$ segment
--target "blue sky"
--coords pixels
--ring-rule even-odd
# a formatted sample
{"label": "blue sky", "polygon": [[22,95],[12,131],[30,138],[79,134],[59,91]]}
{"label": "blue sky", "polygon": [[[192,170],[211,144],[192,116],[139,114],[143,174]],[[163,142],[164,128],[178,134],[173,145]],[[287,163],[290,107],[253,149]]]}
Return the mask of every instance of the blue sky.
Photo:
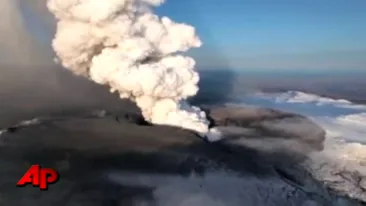
{"label": "blue sky", "polygon": [[174,20],[187,23],[196,27],[199,35],[205,44],[202,48],[193,50],[191,54],[196,58],[199,66],[203,68],[224,68],[273,70],[273,69],[332,70],[366,70],[366,0],[224,0],[168,0],[163,6],[157,9],[158,14],[168,16]]}

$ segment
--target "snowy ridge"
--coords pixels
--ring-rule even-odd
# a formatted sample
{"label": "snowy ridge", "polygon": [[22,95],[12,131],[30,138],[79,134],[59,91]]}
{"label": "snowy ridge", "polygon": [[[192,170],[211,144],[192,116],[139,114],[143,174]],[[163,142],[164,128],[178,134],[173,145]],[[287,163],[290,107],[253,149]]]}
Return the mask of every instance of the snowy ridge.
{"label": "snowy ridge", "polygon": [[324,145],[324,150],[321,152],[316,152],[309,155],[309,160],[305,163],[314,177],[323,182],[330,188],[336,191],[354,198],[366,201],[366,105],[355,104],[345,99],[333,99],[312,94],[296,91],[290,91],[282,93],[259,93],[248,96],[241,100],[246,105],[274,108],[297,113],[304,115],[311,119],[323,128],[326,132],[326,139]]}
{"label": "snowy ridge", "polygon": [[364,125],[362,126],[366,127],[366,113],[361,113],[359,114],[355,114],[342,116],[338,118],[337,117],[338,121],[339,121],[351,124],[357,123],[355,124]]}
{"label": "snowy ridge", "polygon": [[345,99],[334,99],[326,97],[324,97],[314,94],[307,93],[299,91],[287,91],[289,92],[279,93],[274,93],[270,94],[266,93],[258,93],[257,95],[263,98],[271,99],[278,103],[284,103],[282,102],[291,103],[312,103],[319,106],[322,105],[335,105],[341,107],[359,109],[366,109],[366,105],[355,104]]}
{"label": "snowy ridge", "polygon": [[346,195],[352,198],[356,198],[366,202],[366,145],[355,143],[345,143],[334,139],[328,138],[325,144],[324,152],[311,154],[309,160],[306,164],[315,178],[320,180],[325,183],[325,185],[336,191]]}

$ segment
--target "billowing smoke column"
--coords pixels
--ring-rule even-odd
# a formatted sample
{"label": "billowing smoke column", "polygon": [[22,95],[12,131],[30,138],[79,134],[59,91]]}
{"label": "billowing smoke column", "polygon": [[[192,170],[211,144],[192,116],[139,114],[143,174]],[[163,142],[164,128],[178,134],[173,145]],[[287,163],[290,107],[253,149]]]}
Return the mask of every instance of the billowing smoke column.
{"label": "billowing smoke column", "polygon": [[48,0],[48,7],[58,20],[56,33],[53,43],[53,47],[61,63],[77,75],[82,75],[100,84],[109,86],[112,92],[118,92],[121,98],[127,98],[135,102],[142,111],[144,118],[152,123],[177,126],[197,131],[201,136],[212,137],[219,135],[217,131],[209,129],[206,114],[197,107],[191,106],[185,101],[188,97],[195,95],[198,90],[197,84],[199,80],[198,73],[194,70],[195,62],[192,58],[176,54],[194,47],[199,47],[202,43],[195,33],[195,29],[191,26],[174,22],[166,17],[160,18],[152,13],[151,8],[162,4],[165,0]]}

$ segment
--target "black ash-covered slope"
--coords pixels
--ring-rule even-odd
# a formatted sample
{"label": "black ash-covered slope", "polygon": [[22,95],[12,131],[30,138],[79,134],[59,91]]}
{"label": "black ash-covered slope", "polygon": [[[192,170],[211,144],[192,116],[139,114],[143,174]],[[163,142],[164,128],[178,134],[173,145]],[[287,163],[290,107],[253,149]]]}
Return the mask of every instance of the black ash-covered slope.
{"label": "black ash-covered slope", "polygon": [[[321,128],[302,116],[264,109],[229,107],[206,108],[213,122],[213,126],[219,126],[225,137],[220,141],[213,143],[206,142],[190,131],[172,127],[151,125],[144,122],[138,113],[118,114],[97,113],[76,117],[48,118],[39,119],[37,123],[21,127],[14,127],[0,136],[2,143],[0,153],[1,171],[0,204],[5,205],[118,205],[138,205],[142,202],[152,205],[177,205],[178,200],[187,200],[184,205],[205,204],[216,205],[290,205],[359,205],[359,203],[332,194],[310,176],[300,165],[308,152],[321,150],[325,132]],[[50,187],[49,191],[42,192],[32,187],[18,188],[14,185],[30,165],[36,163],[46,167],[53,167],[59,169],[61,176],[60,182]],[[137,180],[143,177],[152,180],[145,183]],[[127,180],[132,181],[135,185],[129,185]]]}

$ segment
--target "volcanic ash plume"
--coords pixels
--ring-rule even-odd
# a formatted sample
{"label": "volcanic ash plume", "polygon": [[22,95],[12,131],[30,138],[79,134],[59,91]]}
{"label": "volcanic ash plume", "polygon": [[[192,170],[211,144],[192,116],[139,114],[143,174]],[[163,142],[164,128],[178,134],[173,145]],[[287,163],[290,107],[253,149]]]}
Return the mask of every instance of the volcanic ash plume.
{"label": "volcanic ash plume", "polygon": [[191,106],[185,101],[188,97],[195,95],[198,90],[197,84],[199,80],[198,73],[194,70],[195,62],[192,58],[176,54],[194,47],[200,47],[202,43],[195,33],[195,29],[191,26],[174,22],[166,17],[160,18],[152,13],[151,8],[162,4],[165,0],[48,0],[48,7],[57,19],[57,31],[53,43],[53,47],[62,65],[76,74],[87,77],[97,83],[110,86],[112,92],[117,91],[121,98],[128,98],[135,102],[140,108],[145,119],[151,123],[177,126],[197,131],[200,135],[210,137],[209,124],[205,113],[197,107]]}

